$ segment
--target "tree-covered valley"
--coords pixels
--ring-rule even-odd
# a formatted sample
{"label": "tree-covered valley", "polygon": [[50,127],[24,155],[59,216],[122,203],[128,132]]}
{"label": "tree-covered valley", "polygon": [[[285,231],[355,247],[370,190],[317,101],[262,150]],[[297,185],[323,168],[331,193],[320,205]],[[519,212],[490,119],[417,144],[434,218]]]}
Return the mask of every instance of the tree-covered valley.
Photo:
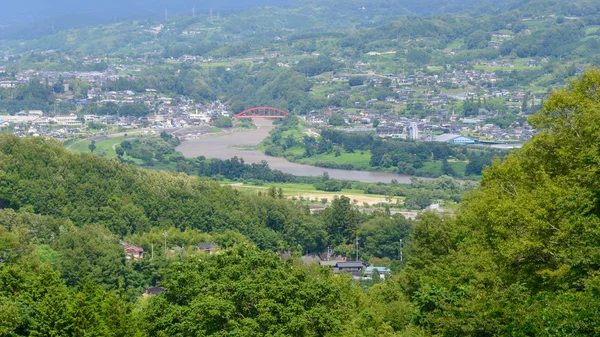
{"label": "tree-covered valley", "polygon": [[[270,0],[215,2],[114,0],[99,2],[27,0],[3,5],[0,15],[0,336],[16,336],[341,336],[600,336],[600,70],[593,65],[600,60],[600,0]],[[260,141],[218,147],[217,151],[234,149],[241,156],[204,156],[207,147],[263,129]],[[276,108],[287,117],[264,124],[235,115],[263,105]],[[276,161],[283,162],[318,174],[297,175],[275,168]],[[349,180],[349,173],[384,176],[379,180]]]}
{"label": "tree-covered valley", "polygon": [[[554,91],[530,122],[542,131],[534,139],[485,170],[479,187],[466,195],[454,214],[424,212],[415,222],[381,212],[361,214],[347,198],[338,198],[329,209],[313,215],[301,206],[280,198],[276,191],[270,195],[247,194],[203,178],[191,177],[185,174],[148,171],[91,154],[71,154],[56,141],[40,138],[21,139],[10,135],[0,135],[0,334],[8,336],[289,336],[557,336],[597,336],[600,307],[598,201],[599,130],[598,125],[600,71],[592,68],[565,88]],[[334,275],[329,268],[302,264],[298,258],[306,252],[324,251],[328,245],[352,251],[355,236],[359,234],[361,258],[396,259],[401,238],[406,243],[405,259],[394,266],[395,273],[384,282],[353,281],[345,275]],[[119,239],[139,245],[154,256],[128,262]],[[216,255],[193,251],[190,245],[213,240],[223,248]],[[145,288],[159,284],[165,291],[150,297],[139,296]],[[183,249],[173,254],[161,244],[165,239]],[[293,257],[283,261],[275,252],[290,250]]]}

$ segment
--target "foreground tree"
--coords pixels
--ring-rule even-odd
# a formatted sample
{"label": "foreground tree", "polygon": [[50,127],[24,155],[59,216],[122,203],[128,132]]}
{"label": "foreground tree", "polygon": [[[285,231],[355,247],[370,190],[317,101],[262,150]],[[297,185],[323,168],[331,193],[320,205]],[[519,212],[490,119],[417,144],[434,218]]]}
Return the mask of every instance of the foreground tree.
{"label": "foreground tree", "polygon": [[334,336],[343,335],[360,296],[360,289],[349,287],[349,278],[335,277],[327,270],[321,270],[312,275],[288,263],[282,262],[278,255],[259,251],[251,246],[244,245],[214,257],[192,258],[186,262],[174,265],[167,273],[164,285],[169,291],[152,299],[144,314],[145,328],[147,335],[160,336],[198,335],[207,336]]}
{"label": "foreground tree", "polygon": [[531,119],[531,124],[541,132],[521,150],[509,155],[504,162],[497,161],[484,172],[480,187],[466,197],[455,219],[426,213],[415,226],[407,267],[396,282],[390,282],[385,285],[408,296],[417,309],[413,314],[416,323],[436,335],[461,336],[516,335],[552,335],[575,336],[596,335],[599,322],[600,302],[597,295],[600,290],[600,204],[598,200],[600,189],[600,120],[600,70],[590,69],[564,89],[553,92],[541,111]]}

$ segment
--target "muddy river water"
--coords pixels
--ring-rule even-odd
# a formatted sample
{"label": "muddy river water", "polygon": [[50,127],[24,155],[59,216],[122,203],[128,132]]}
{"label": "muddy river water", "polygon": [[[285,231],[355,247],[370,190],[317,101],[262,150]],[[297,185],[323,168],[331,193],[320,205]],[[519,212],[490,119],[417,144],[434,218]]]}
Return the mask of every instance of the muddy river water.
{"label": "muddy river water", "polygon": [[336,179],[345,179],[371,183],[376,182],[390,183],[392,179],[396,179],[400,183],[410,183],[410,176],[390,173],[329,169],[306,165],[299,164],[290,162],[284,158],[268,156],[259,151],[253,150],[243,150],[238,147],[251,146],[255,146],[268,136],[269,132],[274,128],[270,120],[256,120],[254,121],[258,128],[254,130],[234,133],[216,137],[209,137],[187,140],[182,143],[177,149],[185,156],[189,158],[194,158],[200,156],[204,156],[208,158],[229,159],[235,156],[242,158],[248,163],[258,163],[262,161],[267,161],[270,167],[277,170],[299,176],[322,176],[324,172],[328,172],[330,177]]}

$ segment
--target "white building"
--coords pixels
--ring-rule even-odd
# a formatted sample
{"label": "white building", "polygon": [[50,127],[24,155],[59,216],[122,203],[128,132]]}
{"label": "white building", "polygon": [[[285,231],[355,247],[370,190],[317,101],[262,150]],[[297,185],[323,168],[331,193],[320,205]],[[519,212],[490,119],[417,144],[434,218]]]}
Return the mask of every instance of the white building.
{"label": "white building", "polygon": [[415,122],[411,122],[409,128],[409,139],[416,140],[420,139],[419,138],[419,135],[418,124]]}

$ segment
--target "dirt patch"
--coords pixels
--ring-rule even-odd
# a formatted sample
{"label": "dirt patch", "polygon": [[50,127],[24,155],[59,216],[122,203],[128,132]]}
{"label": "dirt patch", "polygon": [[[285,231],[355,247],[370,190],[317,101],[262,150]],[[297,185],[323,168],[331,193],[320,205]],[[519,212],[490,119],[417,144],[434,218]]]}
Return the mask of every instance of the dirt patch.
{"label": "dirt patch", "polygon": [[[314,200],[316,198],[320,201],[323,199],[327,199],[330,203],[334,198],[334,196],[345,196],[356,202],[358,205],[362,205],[366,203],[370,205],[373,205],[381,203],[388,203],[385,197],[378,196],[358,195],[347,194],[339,193],[340,194],[332,193],[318,193],[304,192],[300,192],[293,195],[288,195],[287,198],[292,198],[294,197],[298,199],[300,196],[306,199]],[[399,199],[392,199],[392,204],[397,202],[401,204],[404,202]]]}

